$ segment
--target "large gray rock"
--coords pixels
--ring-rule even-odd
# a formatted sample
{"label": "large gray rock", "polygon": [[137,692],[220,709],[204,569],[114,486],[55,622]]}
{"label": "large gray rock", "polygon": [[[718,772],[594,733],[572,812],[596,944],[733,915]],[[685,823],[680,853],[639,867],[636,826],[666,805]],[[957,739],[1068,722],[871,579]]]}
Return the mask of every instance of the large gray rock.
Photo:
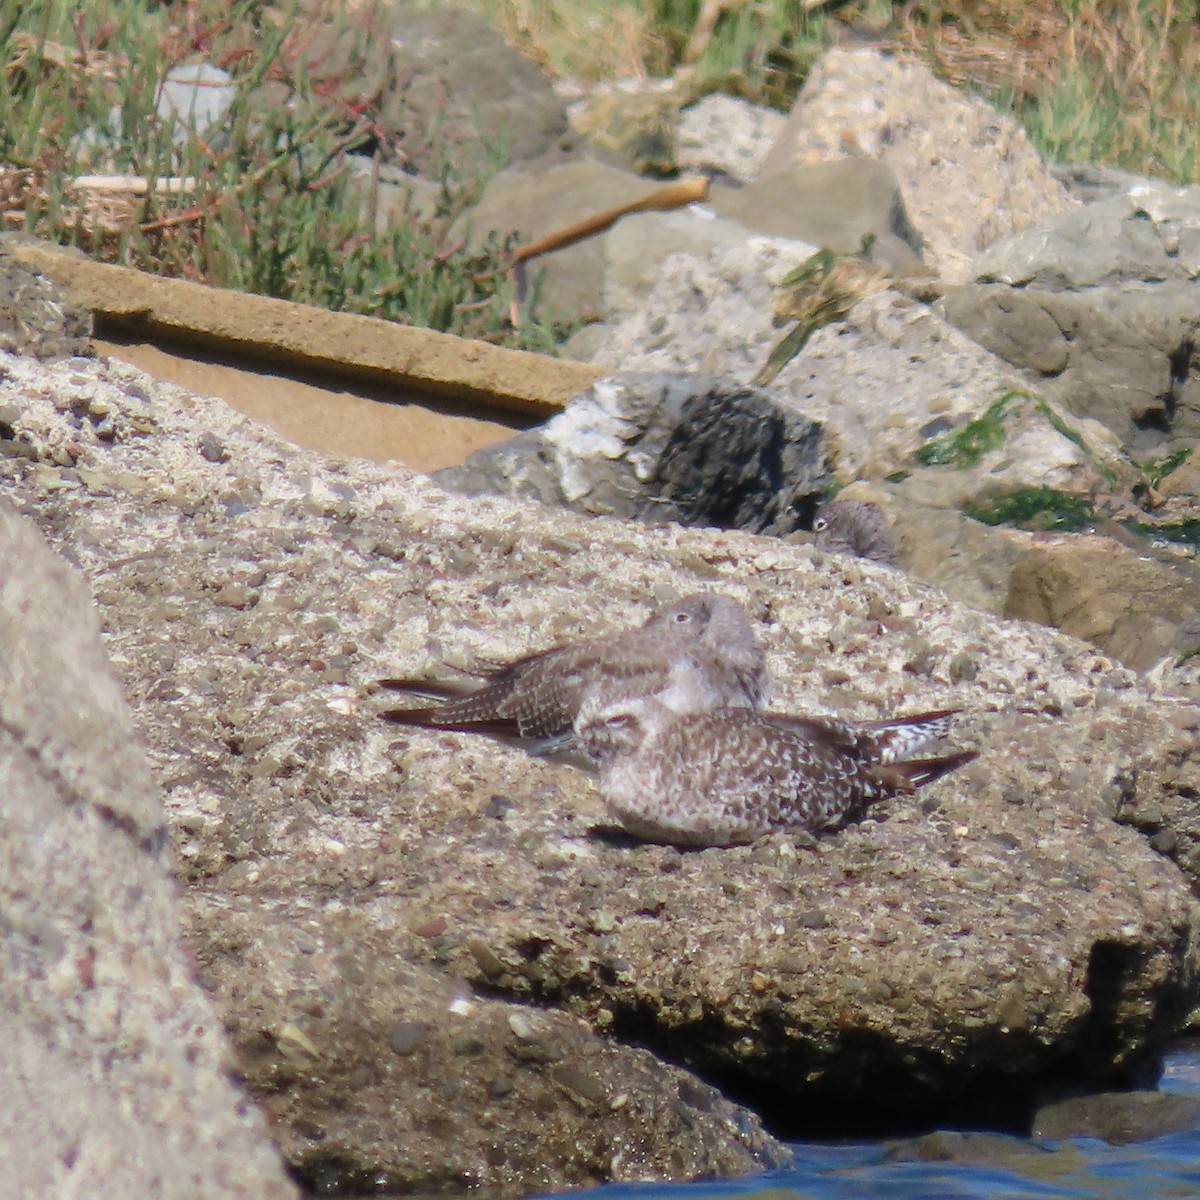
{"label": "large gray rock", "polygon": [[[453,6],[434,8],[386,1],[375,5],[312,10],[327,19],[313,21],[305,31],[300,48],[306,75],[325,117],[332,97],[340,117],[353,105],[360,106],[380,129],[379,152],[393,165],[440,183],[445,178],[469,186],[506,164],[558,153],[575,153],[579,140],[570,130],[565,109],[547,76],[530,60],[512,48],[482,16]],[[285,104],[294,111],[309,103],[292,87],[268,81],[250,100],[265,111]]]}
{"label": "large gray rock", "polygon": [[879,161],[864,158],[835,160],[793,167],[737,188],[713,183],[707,205],[719,216],[737,221],[753,233],[805,242],[840,253],[857,253],[868,236],[872,240],[867,257],[897,275],[923,270],[921,236],[911,225],[896,178],[888,167]]}
{"label": "large gray rock", "polygon": [[1016,231],[1074,204],[1015,120],[999,113],[982,98],[958,91],[936,78],[923,63],[870,48],[828,50],[813,68],[777,144],[760,169],[761,179],[799,164],[857,156],[877,159],[888,166],[898,181],[909,217],[926,243],[929,263],[946,281],[966,282],[972,261],[980,251]]}
{"label": "large gray rock", "polygon": [[982,255],[974,265],[975,284],[949,291],[943,301],[946,317],[1005,360],[1043,376],[1046,387],[1073,411],[1102,421],[1134,449],[1157,448],[1167,434],[1192,441],[1200,436],[1200,366],[1195,348],[1200,330],[1200,298],[1195,280],[1200,273],[1200,187],[1176,188],[1160,184],[1136,186],[1107,200],[1043,221]]}
{"label": "large gray rock", "polygon": [[165,818],[117,684],[101,650],[98,625],[82,579],[53,556],[33,525],[1,499],[0,533],[7,563],[0,579],[0,819],[4,831],[0,869],[0,1009],[4,1014],[4,1049],[0,1057],[0,1150],[7,1193],[16,1196],[290,1197],[296,1194],[268,1140],[264,1121],[224,1075],[226,1044],[216,1012],[197,981],[180,937],[178,897],[168,878]]}
{"label": "large gray rock", "polygon": [[779,405],[769,391],[719,378],[664,374],[624,374],[604,377],[543,426],[471,455],[461,467],[449,468],[433,476],[441,485],[473,495],[488,492],[534,499],[587,513],[785,534],[805,524],[826,482],[827,443],[820,424]]}
{"label": "large gray rock", "polygon": [[[167,795],[171,836],[189,877],[190,925],[198,957],[237,1039],[237,1064],[275,1116],[277,1135],[313,1175],[381,1170],[393,1186],[499,1185],[518,1191],[610,1178],[745,1167],[771,1151],[754,1120],[664,1066],[646,1073],[644,1050],[712,1073],[790,1111],[935,1112],[996,1087],[1033,1090],[1043,1078],[1088,1084],[1131,1079],[1149,1066],[1195,995],[1197,912],[1187,877],[1138,833],[1109,819],[1115,810],[1182,820],[1200,757],[1196,703],[1135,675],[1071,638],[957,605],[896,571],[740,533],[635,526],[497,498],[461,499],[408,474],[296,452],[214,402],[196,400],[117,369],[44,368],[11,360],[0,400],[22,406],[17,431],[36,457],[0,460],[0,487],[34,512],[49,538],[89,573],[113,654]],[[859,717],[945,706],[966,709],[956,741],[980,747],[977,762],[812,848],[783,835],[746,847],[686,854],[594,836],[606,816],[586,775],[479,738],[391,727],[374,719],[362,685],[382,674],[417,674],[434,659],[493,660],[639,620],[665,597],[714,586],[745,602],[767,647],[780,709],[828,706]],[[73,418],[69,398],[84,375],[111,407],[117,436],[105,442]],[[226,448],[219,463],[202,454],[202,434]]]}
{"label": "large gray rock", "polygon": [[[477,204],[454,225],[451,236],[467,236],[472,246],[481,247],[490,239],[525,244],[609,209],[641,200],[663,186],[621,168],[588,159],[548,166],[510,168],[490,180]],[[525,269],[529,284],[527,296],[538,319],[595,321],[605,315],[606,237],[592,237],[529,261]]]}
{"label": "large gray rock", "polygon": [[[680,210],[631,214],[623,218],[603,237],[604,285],[598,313],[607,323],[587,326],[575,335],[567,347],[576,357],[587,358],[607,341],[615,322],[646,313],[661,312],[665,265],[674,254],[684,254],[689,261],[710,262],[741,258],[748,239],[747,227],[736,219],[715,217],[710,209],[691,206]],[[818,248],[814,245],[789,238],[755,238],[753,245],[769,245],[780,258],[796,264],[803,261]],[[585,340],[594,348],[582,354],[573,349]],[[729,310],[735,310],[739,302],[728,296],[724,299]]]}
{"label": "large gray rock", "polygon": [[1200,1099],[1193,1095],[1148,1091],[1135,1091],[1068,1098],[1046,1105],[1035,1114],[1032,1133],[1038,1139],[1097,1138],[1118,1145],[1146,1141],[1169,1134],[1194,1131],[1200,1121]]}
{"label": "large gray rock", "polygon": [[[844,321],[821,328],[773,381],[771,391],[785,405],[827,425],[835,451],[834,469],[845,483],[855,478],[879,478],[918,467],[915,452],[945,453],[946,470],[925,478],[938,483],[938,505],[961,504],[979,493],[1035,486],[1088,489],[1103,479],[1129,482],[1140,476],[1123,456],[1117,438],[1105,426],[1080,417],[1064,423],[1061,407],[1036,395],[1037,380],[984,349],[928,307],[889,289],[857,303]],[[772,326],[770,286],[798,262],[791,244],[753,241],[706,262],[681,254],[668,259],[651,302],[613,327],[594,358],[598,363],[631,370],[686,370],[689,362],[735,378],[751,378],[785,330]],[[964,444],[981,428],[988,433],[974,453],[954,454],[956,436]]]}
{"label": "large gray rock", "polygon": [[682,110],[678,132],[677,159],[681,172],[722,173],[732,178],[744,180],[754,176],[784,126],[785,116],[774,109],[713,91]]}
{"label": "large gray rock", "polygon": [[387,85],[381,98],[381,121],[397,138],[409,166],[437,179],[443,171],[476,167],[478,175],[499,156],[503,162],[527,161],[578,143],[570,133],[565,109],[548,78],[533,62],[507,45],[502,37],[478,14],[452,7],[430,9],[408,4],[382,5],[371,14],[381,47],[389,54]]}
{"label": "large gray rock", "polygon": [[615,370],[700,372],[749,381],[764,363],[770,347],[781,334],[772,325],[773,289],[790,270],[804,262],[815,248],[792,240],[751,237],[715,253],[675,253],[659,265],[657,285],[637,309],[604,328],[592,360]]}

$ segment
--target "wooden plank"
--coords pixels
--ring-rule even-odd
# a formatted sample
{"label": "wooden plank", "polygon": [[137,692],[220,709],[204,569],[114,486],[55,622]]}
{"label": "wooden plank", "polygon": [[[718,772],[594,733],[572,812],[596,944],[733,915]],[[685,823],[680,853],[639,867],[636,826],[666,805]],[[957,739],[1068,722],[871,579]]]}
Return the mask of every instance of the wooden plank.
{"label": "wooden plank", "polygon": [[78,302],[96,313],[96,335],[197,346],[207,351],[322,371],[375,383],[393,383],[398,389],[541,417],[552,416],[605,372],[600,367],[503,348],[361,315],[335,313],[300,304],[151,275],[127,268],[103,264],[47,246],[9,243],[5,250],[61,285]]}

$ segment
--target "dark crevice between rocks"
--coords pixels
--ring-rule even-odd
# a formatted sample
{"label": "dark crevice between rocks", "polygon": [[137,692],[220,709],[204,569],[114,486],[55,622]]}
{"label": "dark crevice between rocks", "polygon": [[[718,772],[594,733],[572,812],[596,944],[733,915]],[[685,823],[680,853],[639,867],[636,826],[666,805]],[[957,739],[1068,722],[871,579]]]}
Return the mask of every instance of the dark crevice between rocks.
{"label": "dark crevice between rocks", "polygon": [[[993,1070],[974,1072],[952,1067],[933,1052],[897,1048],[886,1036],[865,1029],[844,1033],[836,1051],[817,1051],[792,1044],[764,1051],[764,1061],[769,1061],[769,1077],[753,1064],[738,1069],[714,1060],[733,1035],[716,1013],[688,1025],[685,1033],[658,1029],[652,1013],[634,1008],[616,1012],[610,1032],[624,1043],[645,1047],[661,1058],[694,1073],[735,1102],[758,1113],[770,1133],[784,1141],[833,1138],[909,1136],[947,1128],[991,1130],[1027,1134],[1043,1091],[1036,1077]],[[786,1036],[786,1023],[780,1021],[780,1037]],[[702,1060],[694,1051],[703,1046]]]}
{"label": "dark crevice between rocks", "polygon": [[1103,1084],[1111,1089],[1153,1087],[1161,1068],[1161,1053],[1167,1039],[1176,1033],[1188,1016],[1195,1001],[1194,987],[1183,981],[1171,985],[1171,993],[1151,992],[1157,1007],[1156,1018],[1145,1027],[1141,1042],[1131,1047],[1127,1036],[1131,1027],[1142,1024],[1141,1017],[1124,1013],[1126,1005],[1143,1006],[1147,990],[1144,977],[1148,972],[1145,949],[1122,942],[1099,940],[1091,947],[1084,989],[1091,1003],[1091,1014],[1072,1050],[1072,1061],[1079,1064],[1110,1064]]}
{"label": "dark crevice between rocks", "polygon": [[[1006,1062],[1007,1068],[953,1064],[934,1052],[896,1045],[888,1036],[866,1028],[843,1031],[835,1048],[793,1039],[782,1008],[774,1044],[768,1039],[754,1060],[735,1066],[729,1063],[730,1046],[740,1036],[720,1013],[708,1012],[677,1027],[667,1027],[657,1007],[642,999],[616,1004],[611,993],[604,998],[612,1017],[606,1035],[623,1044],[646,1049],[661,1060],[691,1072],[735,1102],[757,1113],[770,1133],[783,1140],[914,1136],[940,1129],[1002,1132],[1028,1136],[1036,1110],[1051,1100],[1090,1092],[1154,1087],[1167,1041],[1188,1011],[1190,997],[1181,986],[1175,996],[1159,996],[1155,1035],[1130,1048],[1124,1035],[1123,1006],[1143,991],[1137,982],[1146,969],[1143,950],[1123,943],[1100,941],[1090,951],[1085,988],[1092,1011],[1065,1054],[1054,1055],[1032,1035],[1014,1031],[976,1034],[971,1056],[983,1063]],[[500,983],[474,984],[479,994],[513,1003],[571,1010],[573,994],[590,1007],[594,992],[556,980],[553,987],[535,986],[519,994]]]}
{"label": "dark crevice between rocks", "polygon": [[[383,1195],[393,1191],[385,1173],[376,1168],[363,1168],[360,1162],[339,1154],[326,1154],[317,1151],[297,1162],[284,1162],[287,1172],[305,1195],[318,1197]],[[428,1195],[445,1189],[445,1180],[434,1178],[428,1185]],[[314,1140],[319,1140],[320,1134],[314,1130],[312,1134]]]}
{"label": "dark crevice between rocks", "polygon": [[169,831],[165,824],[157,826],[148,832],[144,832],[132,818],[117,813],[107,805],[97,803],[93,807],[103,823],[118,831],[135,843],[141,852],[155,858],[161,857],[169,839]]}
{"label": "dark crevice between rocks", "polygon": [[1171,415],[1173,416],[1177,401],[1178,391],[1189,381],[1191,366],[1195,352],[1194,344],[1190,338],[1186,338],[1168,357],[1172,383],[1172,388],[1167,401]]}
{"label": "dark crevice between rocks", "polygon": [[1177,391],[1187,377],[1187,357],[1182,357],[1185,349],[1181,347],[1172,353],[1169,360],[1172,380],[1170,389],[1158,398],[1162,405],[1150,407],[1141,413],[1133,415],[1133,424],[1137,431],[1168,435],[1172,432],[1177,402]]}

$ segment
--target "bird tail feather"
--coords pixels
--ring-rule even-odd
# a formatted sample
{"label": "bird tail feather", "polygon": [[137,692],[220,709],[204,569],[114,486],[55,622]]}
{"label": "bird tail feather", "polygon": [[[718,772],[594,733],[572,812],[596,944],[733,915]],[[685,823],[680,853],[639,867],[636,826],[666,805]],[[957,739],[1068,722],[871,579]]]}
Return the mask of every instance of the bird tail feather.
{"label": "bird tail feather", "polygon": [[884,777],[896,787],[897,791],[910,793],[974,759],[979,755],[976,750],[964,750],[942,756],[896,762],[876,768],[877,773]]}

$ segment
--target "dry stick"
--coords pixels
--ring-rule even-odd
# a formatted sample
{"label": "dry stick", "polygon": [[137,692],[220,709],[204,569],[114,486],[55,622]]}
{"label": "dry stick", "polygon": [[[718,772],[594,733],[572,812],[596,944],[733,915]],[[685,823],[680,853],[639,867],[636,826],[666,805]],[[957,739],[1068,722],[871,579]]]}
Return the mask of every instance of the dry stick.
{"label": "dry stick", "polygon": [[623,216],[635,212],[666,211],[706,199],[710,180],[706,177],[691,177],[682,179],[639,200],[602,211],[518,248],[510,254],[510,264],[517,290],[512,306],[511,317],[514,328],[519,326],[518,306],[524,298],[526,282],[524,264],[534,257],[572,245],[586,238],[606,231]]}

